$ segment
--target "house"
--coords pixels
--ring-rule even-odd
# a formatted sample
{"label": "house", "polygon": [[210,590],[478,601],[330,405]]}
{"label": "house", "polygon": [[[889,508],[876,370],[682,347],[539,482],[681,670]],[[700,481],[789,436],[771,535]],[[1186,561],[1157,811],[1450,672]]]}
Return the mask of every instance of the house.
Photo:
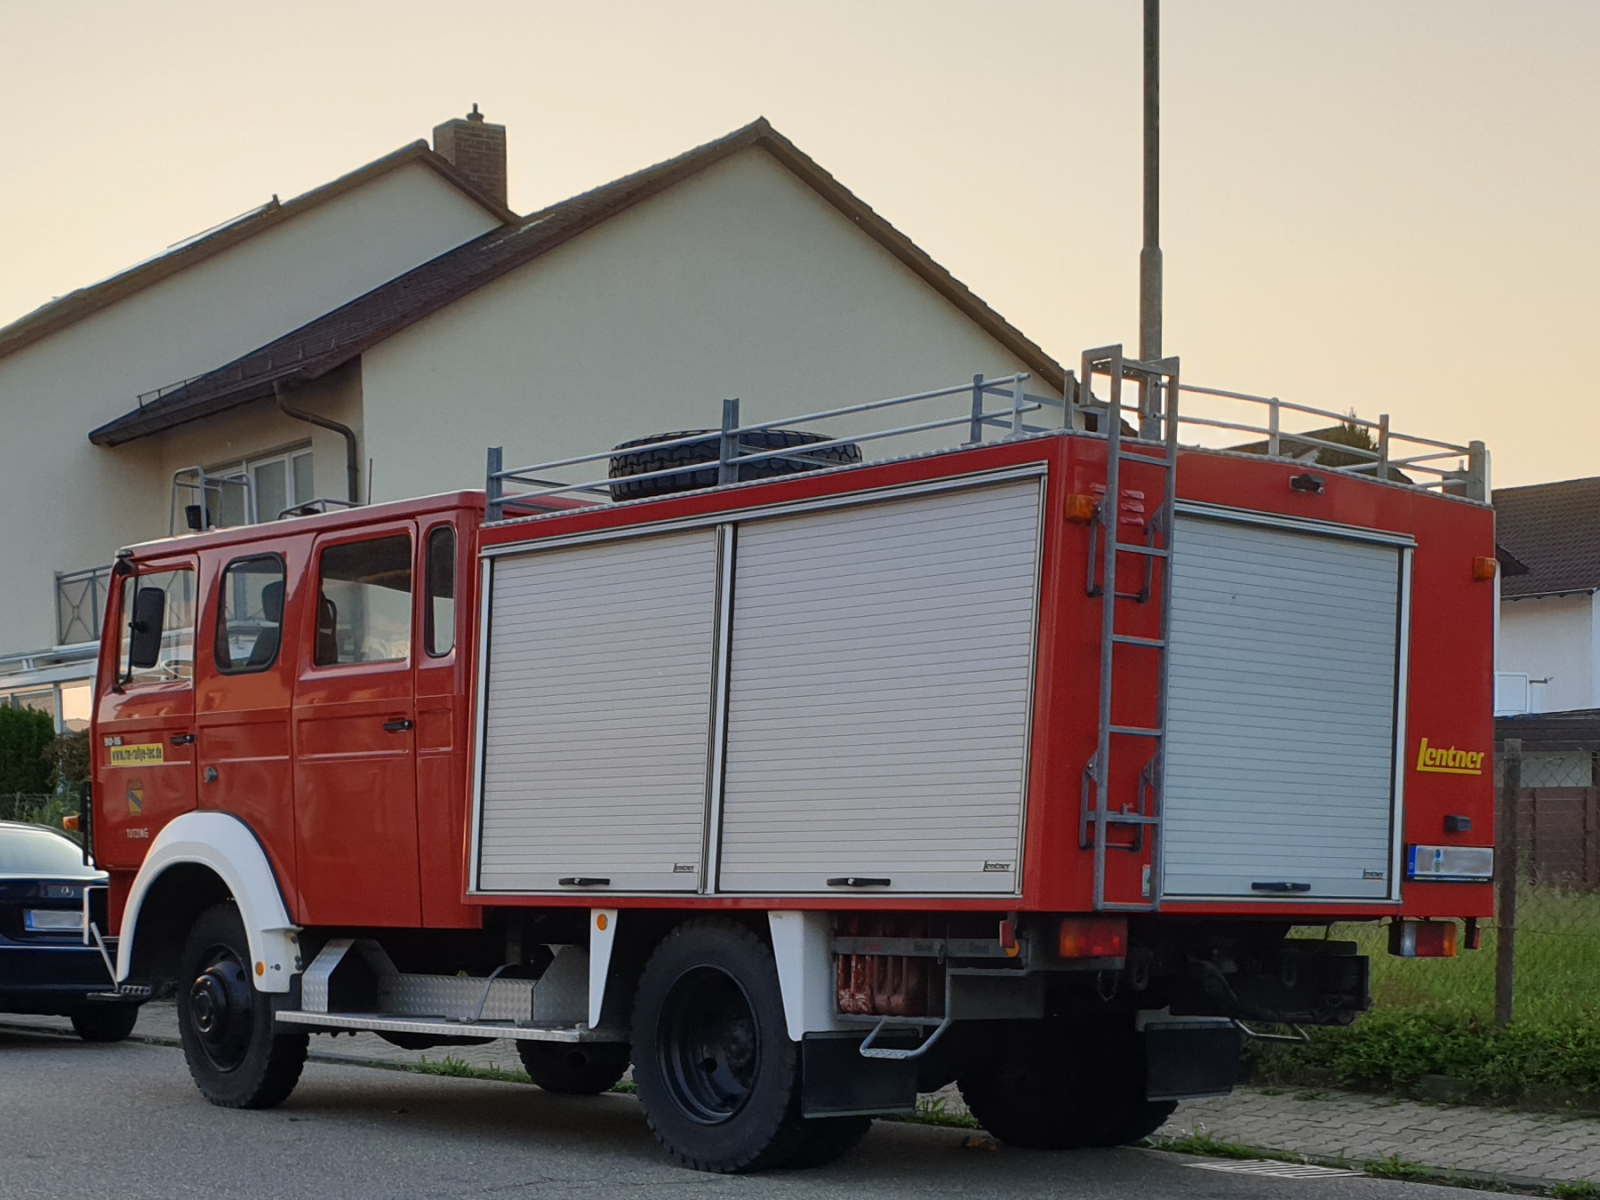
{"label": "house", "polygon": [[483,484],[486,446],[504,445],[509,461],[548,460],[660,431],[717,425],[722,398],[741,397],[748,417],[772,418],[989,376],[1029,372],[1031,391],[1060,399],[1063,368],[765,121],[520,219],[505,207],[505,130],[474,114],[436,128],[432,149],[418,143],[294,201],[266,205],[105,282],[69,295],[0,331],[0,504],[37,515],[0,529],[0,548],[14,569],[0,574],[0,703],[52,704],[65,724],[83,720],[106,569],[118,547],[183,529],[186,507],[222,523],[268,519],[315,498],[359,504]]}
{"label": "house", "polygon": [[1524,786],[1591,786],[1596,780],[1594,752],[1600,750],[1600,508],[1600,476],[1497,490],[1494,495],[1501,573],[1496,688],[1497,741],[1512,736],[1524,741]]}

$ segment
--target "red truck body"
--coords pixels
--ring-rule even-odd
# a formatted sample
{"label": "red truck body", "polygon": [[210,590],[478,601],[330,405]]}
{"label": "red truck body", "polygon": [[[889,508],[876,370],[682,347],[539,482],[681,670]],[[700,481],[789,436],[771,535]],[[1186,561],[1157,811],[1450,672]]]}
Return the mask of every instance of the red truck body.
{"label": "red truck body", "polygon": [[[685,938],[756,937],[774,958],[789,1041],[804,1051],[804,1115],[813,1134],[960,1075],[1021,1144],[1057,1144],[1011,1127],[983,1066],[1001,1029],[1023,1060],[1043,1053],[1021,1030],[1094,1027],[1111,1018],[1150,1077],[1108,1129],[1060,1145],[1121,1139],[1171,1097],[1227,1090],[1232,1066],[1194,1073],[1185,1064],[1226,1061],[1236,1018],[1345,1022],[1366,1005],[1364,964],[1351,944],[1285,939],[1293,927],[1388,919],[1397,953],[1454,953],[1455,924],[1491,916],[1494,517],[1484,502],[1269,456],[1094,435],[1080,429],[611,504],[553,496],[521,505],[471,491],[196,534],[125,550],[106,617],[93,729],[93,850],[109,874],[120,979],[130,994],[174,978],[202,1049],[227,1013],[267,1011],[265,1063],[289,1031],[369,1028],[393,1037],[512,1036],[526,1049],[560,1042],[619,1047],[600,1072],[675,1033],[655,1005],[651,970]],[[870,848],[818,849],[814,873],[763,891],[724,861],[729,684],[729,624],[745,619],[745,538],[808,519],[827,537],[856,537],[826,514],[910,514],[884,545],[903,548],[942,497],[988,497],[1025,524],[1026,696],[1018,689],[1017,849],[939,883],[912,845],[877,875]],[[542,595],[506,564],[582,563],[599,546],[627,582],[591,594],[644,621],[655,614],[648,578],[626,576],[628,550],[702,535],[723,599],[711,644],[712,730],[706,766],[705,859],[679,853],[670,887],[629,883],[638,849],[616,850],[617,878],[493,867],[545,820],[578,818],[607,762],[553,767],[565,808],[529,807],[504,764],[555,761],[493,749],[493,737],[561,749],[538,730],[490,720],[502,589],[522,586],[516,618],[536,630]],[[1252,840],[1252,812],[1303,861],[1357,818],[1301,793],[1272,799],[1303,747],[1260,741],[1249,706],[1209,727],[1204,692],[1184,710],[1190,728],[1233,730],[1214,755],[1191,736],[1182,768],[1212,782],[1163,813],[1166,721],[1168,662],[1234,602],[1224,562],[1171,556],[1179,516],[1213,560],[1257,539],[1301,556],[1283,578],[1287,611],[1370,600],[1347,574],[1375,570],[1384,650],[1310,641],[1303,663],[1276,663],[1263,703],[1351,724],[1351,771],[1377,772],[1381,805],[1366,868],[1343,890],[1290,871],[1207,884],[1207,846]],[[898,832],[920,811],[883,778],[917,769],[880,748],[816,747],[815,755],[850,754],[893,810],[875,827]],[[1393,681],[1392,713],[1376,733],[1339,708],[1345,660]],[[1195,624],[1171,628],[1162,576],[1177,562],[1223,581],[1182,601]],[[982,576],[983,556],[922,564],[906,598]],[[484,992],[470,1021],[440,999],[403,1001],[396,979],[442,994],[464,970]],[[948,842],[982,830],[953,782],[929,823]],[[587,979],[586,1021],[539,1014],[557,976]],[[146,590],[165,606],[162,661],[135,669]],[[1109,606],[1095,584],[1111,528],[1121,578],[1145,581]],[[1207,646],[1219,684],[1260,666],[1238,640]],[[656,734],[595,711],[600,726],[625,730],[594,757],[626,760]],[[696,1112],[694,1098],[645,1073],[640,1093],[661,1112]],[[488,1025],[483,1004],[522,972],[521,1015]],[[239,934],[196,949],[214,905],[238,907]],[[335,999],[359,954],[376,982],[353,1011]],[[491,845],[490,793],[510,786],[513,838]],[[873,1055],[895,1020],[931,1033],[918,1047]],[[1309,750],[1333,787],[1342,740],[1333,733]],[[595,826],[652,818],[613,799],[593,809]],[[912,629],[904,644],[934,663],[950,647]],[[1202,798],[1236,767],[1244,800]],[[569,608],[545,608],[553,629],[593,629]],[[760,975],[734,974],[760,1026]],[[687,1132],[660,1136],[681,1159],[702,1162]],[[740,1162],[776,1162],[771,1129]],[[793,838],[822,845],[828,830],[798,823]],[[1229,831],[1207,842],[1208,803]],[[1094,777],[1100,745],[1112,745],[1105,779]],[[676,985],[712,970],[687,959]],[[214,1100],[234,1094],[196,1071]]]}
{"label": "red truck body", "polygon": [[[1078,842],[1078,774],[1093,751],[1099,644],[1092,602],[1084,593],[1090,527],[1066,516],[1068,496],[1089,493],[1104,476],[1104,442],[1064,437],[819,475],[614,507],[583,508],[482,529],[483,493],[467,492],[307,517],[278,525],[216,531],[135,549],[140,570],[195,569],[199,597],[212,597],[220,570],[244,551],[281,554],[290,580],[282,654],[267,672],[227,677],[204,670],[204,649],[215,640],[216,604],[198,605],[196,678],[116,692],[118,639],[108,638],[102,650],[94,738],[120,737],[126,745],[167,743],[161,770],[96,761],[96,850],[113,879],[114,924],[148,843],[173,816],[199,807],[231,811],[247,821],[266,851],[297,923],[444,928],[475,927],[484,903],[589,906],[587,896],[475,897],[466,894],[468,835],[478,549],[735,511],[743,506],[803,501],[848,488],[864,492],[1048,458],[1036,698],[1024,873],[1020,896],[963,901],[976,910],[1090,911],[1088,853]],[[1291,492],[1281,463],[1195,451],[1181,459],[1178,492],[1183,499],[1415,536],[1412,585],[1426,600],[1427,619],[1411,626],[1406,721],[1410,737],[1403,840],[1481,845],[1492,840],[1492,584],[1473,577],[1473,563],[1493,554],[1493,512],[1482,506],[1331,474],[1321,494]],[[457,533],[460,640],[450,655],[397,664],[314,668],[310,565],[321,546],[403,530],[421,552],[422,536],[442,524]],[[1490,917],[1492,885],[1407,881],[1400,901],[1308,911],[1302,901],[1168,902],[1164,912],[1337,917]],[[943,909],[942,899],[784,897],[785,907]],[[1482,756],[1470,775],[1415,770],[1422,739]],[[1133,899],[1147,855],[1118,857],[1109,889]],[[772,907],[774,896],[691,896],[674,899],[688,907]],[[1155,695],[1153,664],[1126,666],[1126,690],[1137,698]],[[382,810],[357,824],[344,806],[350,796],[380,796]],[[1156,471],[1125,473],[1130,488],[1157,495]],[[1471,832],[1446,834],[1446,815],[1467,816]],[[400,737],[382,732],[385,718],[415,721]],[[651,906],[649,896],[616,896],[618,907]],[[1153,608],[1130,631],[1155,635]],[[1136,767],[1130,755],[1120,788],[1132,794]],[[125,801],[132,779],[143,796],[136,809]],[[217,770],[216,783],[200,784],[201,766]],[[123,624],[115,603],[107,624]]]}

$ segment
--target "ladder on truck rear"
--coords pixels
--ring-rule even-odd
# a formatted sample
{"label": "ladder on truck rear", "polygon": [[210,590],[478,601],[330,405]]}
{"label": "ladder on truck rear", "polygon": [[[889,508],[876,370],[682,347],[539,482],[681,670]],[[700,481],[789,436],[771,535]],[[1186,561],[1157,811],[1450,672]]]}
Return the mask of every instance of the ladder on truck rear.
{"label": "ladder on truck rear", "polygon": [[[1097,911],[1156,911],[1161,891],[1162,816],[1175,516],[1179,378],[1177,357],[1151,361],[1127,360],[1118,344],[1088,351],[1082,356],[1080,406],[1092,406],[1106,440],[1106,481],[1092,526],[1086,588],[1089,595],[1101,599],[1100,680],[1096,750],[1084,770],[1080,819],[1080,847],[1093,850],[1093,908]],[[1145,726],[1114,723],[1113,708],[1119,654],[1155,654],[1158,665],[1152,724]],[[1144,524],[1143,541],[1123,541],[1121,465],[1126,461],[1157,467],[1163,471],[1162,503]],[[1139,901],[1107,898],[1107,851],[1142,853],[1148,836],[1151,860],[1143,872]],[[1129,743],[1149,745],[1149,753],[1140,772],[1136,797],[1117,803],[1110,793],[1113,748]],[[1150,637],[1121,632],[1117,620],[1120,605],[1153,603],[1158,606],[1159,635]],[[1135,438],[1123,438],[1122,382],[1139,385],[1138,426]],[[1141,585],[1136,591],[1119,589],[1118,559],[1127,554],[1142,558]],[[1109,379],[1108,396],[1104,407],[1092,401],[1092,382],[1096,375]],[[1113,841],[1113,830],[1128,831]]]}

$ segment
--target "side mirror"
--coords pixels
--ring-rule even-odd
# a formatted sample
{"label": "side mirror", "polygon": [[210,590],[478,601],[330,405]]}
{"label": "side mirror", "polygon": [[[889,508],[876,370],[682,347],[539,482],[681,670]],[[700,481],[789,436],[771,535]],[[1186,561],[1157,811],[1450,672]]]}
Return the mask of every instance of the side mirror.
{"label": "side mirror", "polygon": [[136,592],[130,629],[130,649],[128,667],[132,669],[147,669],[155,667],[159,660],[162,640],[165,602],[165,589],[153,587],[141,587]]}

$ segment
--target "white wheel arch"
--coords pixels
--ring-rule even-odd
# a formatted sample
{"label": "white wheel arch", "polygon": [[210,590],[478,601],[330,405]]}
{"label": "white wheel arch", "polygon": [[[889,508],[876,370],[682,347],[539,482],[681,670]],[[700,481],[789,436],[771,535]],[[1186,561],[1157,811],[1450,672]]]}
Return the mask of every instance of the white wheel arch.
{"label": "white wheel arch", "polygon": [[195,864],[209,868],[225,883],[236,902],[248,939],[256,989],[271,993],[286,993],[298,968],[298,927],[291,921],[267,857],[248,825],[233,815],[220,812],[188,812],[174,819],[157,835],[133,883],[122,920],[117,956],[117,980],[125,982],[131,970],[135,935],[142,905],[152,886],[170,868],[179,864]]}

